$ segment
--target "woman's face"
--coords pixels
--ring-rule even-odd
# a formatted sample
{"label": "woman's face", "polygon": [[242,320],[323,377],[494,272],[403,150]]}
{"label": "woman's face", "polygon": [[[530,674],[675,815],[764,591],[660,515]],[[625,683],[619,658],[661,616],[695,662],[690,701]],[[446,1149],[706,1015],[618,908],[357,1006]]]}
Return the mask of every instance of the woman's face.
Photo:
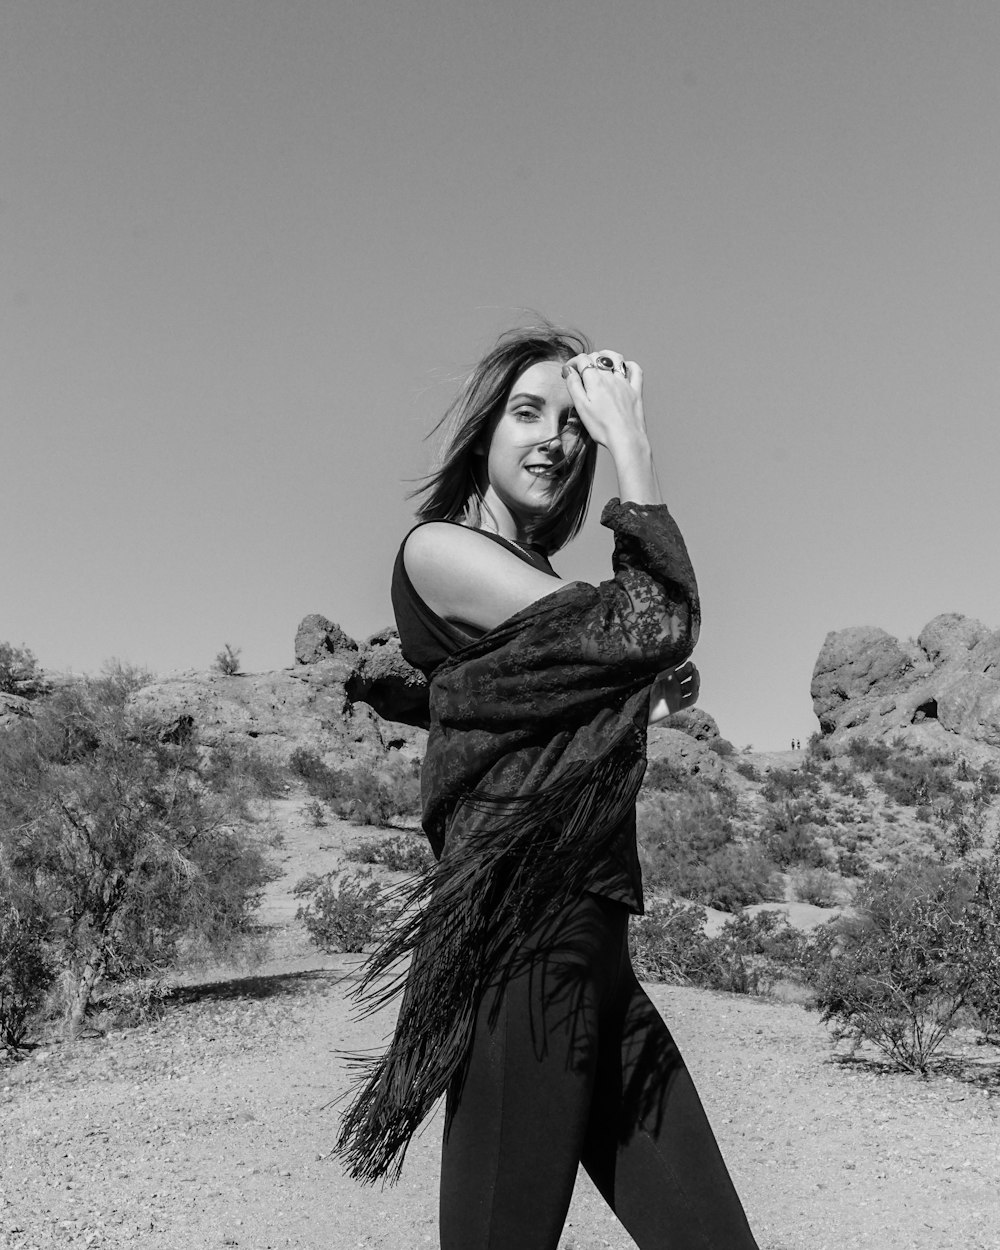
{"label": "woman's face", "polygon": [[512,386],[504,407],[488,433],[486,501],[503,529],[502,513],[506,512],[517,527],[548,512],[560,474],[567,468],[567,458],[581,440],[582,426],[574,410],[562,373],[563,360],[536,362],[521,373]]}

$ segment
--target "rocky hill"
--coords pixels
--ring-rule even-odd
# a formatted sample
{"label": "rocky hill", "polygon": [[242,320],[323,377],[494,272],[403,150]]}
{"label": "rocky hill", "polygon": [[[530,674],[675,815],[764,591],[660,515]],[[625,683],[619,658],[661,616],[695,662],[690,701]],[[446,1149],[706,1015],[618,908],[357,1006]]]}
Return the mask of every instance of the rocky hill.
{"label": "rocky hill", "polygon": [[855,627],[828,633],[816,663],[811,682],[813,705],[822,733],[838,744],[859,736],[907,741],[982,757],[1000,752],[1000,633],[977,621],[952,612],[934,617],[913,641],[902,642],[877,627]]}
{"label": "rocky hill", "polygon": [[425,735],[421,725],[426,719],[426,682],[402,659],[396,632],[386,629],[359,643],[326,618],[314,613],[303,620],[296,634],[293,666],[273,673],[225,675],[219,672],[190,672],[157,680],[136,693],[133,705],[184,732],[195,731],[201,743],[210,748],[252,743],[263,753],[284,763],[296,748],[309,749],[331,764],[375,763],[394,752],[413,759],[422,755]]}

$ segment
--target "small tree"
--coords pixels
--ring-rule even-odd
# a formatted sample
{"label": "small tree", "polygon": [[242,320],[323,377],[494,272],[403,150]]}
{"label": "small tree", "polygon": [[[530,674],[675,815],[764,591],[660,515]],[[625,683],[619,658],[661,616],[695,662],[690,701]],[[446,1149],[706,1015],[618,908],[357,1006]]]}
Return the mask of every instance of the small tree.
{"label": "small tree", "polygon": [[53,977],[52,960],[44,942],[45,927],[37,917],[25,916],[8,897],[0,900],[0,1044],[14,1050],[19,1047]]}
{"label": "small tree", "polygon": [[995,921],[992,945],[988,909],[977,905],[977,885],[967,872],[920,863],[892,873],[875,874],[865,882],[855,899],[857,918],[843,918],[816,932],[806,967],[824,1022],[836,1022],[838,1035],[871,1042],[901,1068],[924,1075],[963,1007],[975,1003],[986,967],[1000,956]]}
{"label": "small tree", "polygon": [[36,658],[30,650],[24,647],[15,647],[8,642],[0,642],[0,694],[11,694],[31,699],[48,689],[48,684],[38,668]]}
{"label": "small tree", "polygon": [[230,644],[224,643],[224,649],[215,655],[214,666],[217,671],[226,676],[234,676],[240,673],[241,664],[240,660],[241,648],[233,648]]}
{"label": "small tree", "polygon": [[248,942],[252,934],[252,913],[271,872],[260,841],[247,823],[235,817],[224,795],[213,794],[201,780],[198,754],[191,743],[164,743],[162,725],[127,714],[128,679],[121,669],[100,678],[82,680],[50,697],[32,721],[15,726],[0,739],[0,895],[27,897],[46,930],[48,943],[73,986],[66,1016],[70,1035],[79,1031],[92,995],[101,982],[163,969],[182,955],[198,949],[222,954]]}

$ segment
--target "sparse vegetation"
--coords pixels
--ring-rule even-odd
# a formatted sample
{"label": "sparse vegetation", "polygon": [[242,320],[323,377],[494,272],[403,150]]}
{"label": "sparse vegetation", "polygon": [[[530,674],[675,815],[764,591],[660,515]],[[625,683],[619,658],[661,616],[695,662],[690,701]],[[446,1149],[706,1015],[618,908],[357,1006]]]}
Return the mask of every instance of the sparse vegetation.
{"label": "sparse vegetation", "polygon": [[823,1020],[834,1025],[839,1036],[873,1043],[899,1067],[923,1075],[964,1008],[976,1010],[985,1027],[996,1018],[997,994],[996,966],[1000,960],[1000,893],[996,863],[975,872],[925,861],[888,873],[873,874],[862,886],[855,901],[856,914],[827,925],[813,936],[806,965]]}
{"label": "sparse vegetation", "polygon": [[21,1045],[32,1019],[40,1008],[46,992],[54,977],[52,959],[46,943],[45,927],[38,917],[24,916],[9,896],[0,899],[0,1044],[14,1051]]}
{"label": "sparse vegetation", "polygon": [[356,862],[381,866],[393,871],[416,873],[430,867],[433,862],[433,856],[421,833],[419,837],[406,835],[389,838],[372,838],[361,841],[348,852],[348,858]]}
{"label": "sparse vegetation", "polygon": [[240,795],[245,801],[283,797],[288,788],[289,771],[275,759],[249,744],[223,743],[211,749],[201,769],[204,780],[218,794]]}
{"label": "sparse vegetation", "polygon": [[303,813],[314,828],[321,828],[326,826],[326,809],[322,803],[317,799],[313,799],[303,805]]}
{"label": "sparse vegetation", "polygon": [[672,792],[653,792],[642,797],[637,808],[637,827],[646,882],[653,889],[667,889],[685,899],[730,911],[773,897],[774,866],[758,844],[740,837],[732,798],[724,789],[714,788],[693,779],[685,790]]}
{"label": "sparse vegetation", "polygon": [[239,674],[241,670],[241,648],[234,648],[229,643],[225,643],[223,648],[214,658],[213,667],[224,676],[234,676]]}
{"label": "sparse vegetation", "polygon": [[399,760],[378,772],[370,766],[358,765],[343,769],[332,768],[323,762],[316,752],[299,747],[291,755],[289,765],[293,772],[305,781],[310,793],[327,804],[336,815],[353,823],[384,826],[401,817],[417,814],[420,805],[419,766]]}
{"label": "sparse vegetation", "polygon": [[47,684],[38,667],[36,658],[28,648],[14,646],[8,642],[0,642],[0,694],[8,694],[30,699],[37,697],[47,689]]}
{"label": "sparse vegetation", "polygon": [[385,889],[372,878],[371,870],[362,870],[349,874],[337,870],[323,875],[310,874],[295,886],[295,894],[309,897],[309,901],[297,908],[296,918],[302,920],[313,942],[322,950],[328,952],[357,953],[363,951],[367,945],[380,939],[398,911],[387,899]]}
{"label": "sparse vegetation", "polygon": [[[44,967],[59,973],[63,985],[67,1032],[74,1035],[81,1028],[91,1000],[101,986],[158,973],[180,960],[251,950],[257,938],[252,916],[264,885],[272,876],[263,839],[229,797],[207,785],[192,741],[171,742],[160,722],[128,714],[127,697],[146,676],[118,665],[99,676],[67,684],[41,702],[35,713],[0,736],[0,895],[4,900],[6,984],[45,981]],[[7,988],[6,1002],[25,1001],[23,990]]]}
{"label": "sparse vegetation", "polygon": [[645,916],[635,920],[630,927],[630,947],[634,966],[641,979],[693,985],[735,993],[764,994],[779,979],[800,978],[806,942],[802,934],[772,912],[762,911],[753,916],[740,915],[727,922],[713,938],[704,933],[705,913],[702,908],[668,900],[652,905]]}

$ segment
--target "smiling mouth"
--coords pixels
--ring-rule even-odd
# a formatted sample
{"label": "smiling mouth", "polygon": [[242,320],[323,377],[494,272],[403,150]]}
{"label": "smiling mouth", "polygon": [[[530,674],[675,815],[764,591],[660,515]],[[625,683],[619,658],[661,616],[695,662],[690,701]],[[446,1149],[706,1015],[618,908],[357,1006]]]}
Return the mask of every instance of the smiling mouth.
{"label": "smiling mouth", "polygon": [[535,477],[550,480],[555,479],[558,475],[558,469],[552,465],[524,465],[525,469]]}

